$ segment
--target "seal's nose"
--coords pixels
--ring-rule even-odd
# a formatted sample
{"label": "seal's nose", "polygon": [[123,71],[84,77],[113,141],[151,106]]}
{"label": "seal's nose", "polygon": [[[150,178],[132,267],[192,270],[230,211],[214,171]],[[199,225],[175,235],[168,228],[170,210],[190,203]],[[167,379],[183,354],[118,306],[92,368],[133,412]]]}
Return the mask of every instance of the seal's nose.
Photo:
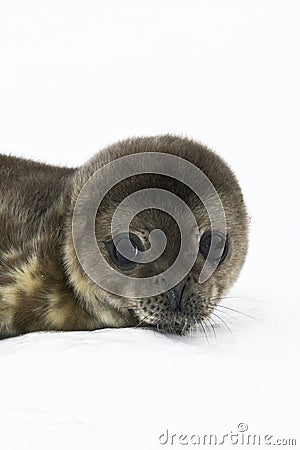
{"label": "seal's nose", "polygon": [[175,310],[180,308],[182,298],[184,290],[185,290],[187,280],[185,277],[183,280],[174,287],[168,291],[168,294],[170,301],[171,308]]}

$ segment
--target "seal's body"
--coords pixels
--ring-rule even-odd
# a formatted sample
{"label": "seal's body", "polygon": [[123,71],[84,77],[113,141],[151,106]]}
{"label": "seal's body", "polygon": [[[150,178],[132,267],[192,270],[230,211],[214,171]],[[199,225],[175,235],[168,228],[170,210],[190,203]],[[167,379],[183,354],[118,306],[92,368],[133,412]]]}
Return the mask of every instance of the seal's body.
{"label": "seal's body", "polygon": [[63,246],[65,238],[65,224],[72,188],[72,180],[75,170],[51,166],[24,159],[1,155],[0,160],[1,193],[0,202],[0,228],[1,232],[0,243],[0,336],[8,336],[21,334],[32,331],[47,330],[88,330],[115,325],[114,321],[106,322],[104,313],[102,321],[88,314],[80,305],[65,273],[63,258]]}
{"label": "seal's body", "polygon": [[[108,327],[153,326],[160,330],[183,333],[212,313],[215,305],[237,277],[245,258],[247,247],[247,216],[242,194],[235,176],[221,158],[205,147],[190,140],[167,135],[158,137],[138,138],[120,142],[104,150],[78,169],[56,167],[10,156],[0,155],[0,337],[13,336],[33,331],[52,330],[91,330]],[[101,288],[83,270],[75,252],[72,231],[73,212],[80,190],[95,172],[109,162],[123,156],[140,152],[159,152],[173,154],[190,161],[203,171],[215,187],[224,206],[227,224],[226,249],[219,258],[220,265],[209,280],[199,286],[196,275],[203,265],[206,254],[202,245],[196,264],[179,287],[161,294],[139,299],[124,288],[124,296],[116,295]],[[151,174],[129,178],[121,185],[115,186],[100,205],[96,221],[97,242],[107,261],[116,271],[139,277],[153,276],[166,264],[171,262],[177,255],[180,235],[173,220],[166,213],[153,210],[143,211],[132,222],[131,229],[135,248],[142,251],[149,247],[148,235],[154,229],[161,229],[172,236],[172,246],[167,248],[158,265],[151,264],[131,264],[112,247],[110,223],[116,205],[134,191],[154,187],[170,191],[180,196],[189,205],[196,217],[200,234],[205,240],[209,231],[209,220],[202,204],[196,201],[194,194],[173,179]]]}

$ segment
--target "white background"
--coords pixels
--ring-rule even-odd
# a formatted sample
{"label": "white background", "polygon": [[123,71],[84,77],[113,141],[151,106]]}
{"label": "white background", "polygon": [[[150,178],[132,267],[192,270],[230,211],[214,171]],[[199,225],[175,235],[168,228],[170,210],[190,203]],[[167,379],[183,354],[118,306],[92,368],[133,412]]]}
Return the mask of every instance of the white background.
{"label": "white background", "polygon": [[[208,330],[208,343],[202,334],[187,338],[172,338],[144,330],[104,330],[91,333],[39,333],[0,342],[0,448],[4,450],[70,449],[75,450],[183,448],[176,437],[173,444],[160,445],[158,437],[168,429],[171,434],[236,434],[238,423],[247,423],[249,434],[273,435],[277,438],[298,438],[299,446],[299,302],[299,143],[300,70],[299,55],[299,2],[293,1],[154,0],[150,1],[32,1],[0,0],[0,151],[51,163],[72,166],[80,165],[100,149],[120,138],[169,132],[186,135],[201,141],[213,148],[231,165],[240,180],[251,217],[251,240],[247,263],[231,294],[234,298],[224,300],[223,305],[248,313],[257,320],[229,310],[230,315],[222,315],[235,338],[222,323],[216,326],[216,337]],[[234,448],[229,443],[220,448]],[[185,448],[196,448],[189,443]]]}

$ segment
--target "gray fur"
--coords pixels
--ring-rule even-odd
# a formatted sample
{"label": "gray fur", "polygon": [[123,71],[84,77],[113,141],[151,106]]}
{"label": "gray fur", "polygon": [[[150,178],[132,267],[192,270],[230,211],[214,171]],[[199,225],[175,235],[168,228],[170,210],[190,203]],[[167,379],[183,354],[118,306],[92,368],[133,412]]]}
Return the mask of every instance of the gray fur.
{"label": "gray fur", "polygon": [[[204,146],[191,140],[169,135],[130,139],[116,143],[100,152],[81,167],[75,169],[56,167],[0,154],[0,336],[11,336],[38,330],[89,330],[106,327],[143,326],[152,326],[160,330],[175,332],[184,332],[210,315],[214,307],[237,278],[246,256],[248,241],[248,217],[240,187],[232,171],[219,156]],[[108,162],[121,156],[145,151],[170,153],[189,160],[206,174],[219,194],[225,209],[229,240],[229,255],[208,281],[201,286],[196,279],[204,263],[200,255],[187,280],[185,296],[180,307],[176,309],[170,293],[143,299],[132,299],[124,286],[124,297],[114,296],[95,285],[82,270],[75,253],[72,238],[72,213],[78,194],[85,183],[94,172]],[[172,191],[186,202],[194,213],[201,233],[210,228],[207,213],[194,194],[175,180],[154,174],[150,174],[126,180],[109,193],[100,207],[97,217],[96,232],[99,247],[105,255],[105,243],[110,237],[110,221],[116,205],[130,193],[142,188],[157,187]],[[163,229],[172,239],[164,257],[159,262],[137,267],[132,274],[139,277],[157,273],[171,262],[178,250],[179,235],[175,224],[165,213],[149,210],[138,215],[132,223],[132,229],[141,236],[147,247],[147,234],[154,228]]]}

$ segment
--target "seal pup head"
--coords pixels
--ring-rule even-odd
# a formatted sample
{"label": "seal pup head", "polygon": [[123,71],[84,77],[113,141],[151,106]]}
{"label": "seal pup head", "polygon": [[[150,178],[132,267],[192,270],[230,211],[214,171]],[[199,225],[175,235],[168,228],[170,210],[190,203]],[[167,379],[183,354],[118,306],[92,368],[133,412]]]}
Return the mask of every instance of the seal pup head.
{"label": "seal pup head", "polygon": [[88,311],[97,316],[104,326],[149,326],[161,331],[183,334],[210,316],[215,306],[229,289],[237,278],[245,259],[248,242],[248,217],[241,190],[235,175],[225,162],[215,153],[201,144],[186,138],[164,135],[164,136],[136,138],[119,142],[101,151],[78,170],[73,178],[71,207],[66,227],[65,259],[69,280],[77,296]]}

